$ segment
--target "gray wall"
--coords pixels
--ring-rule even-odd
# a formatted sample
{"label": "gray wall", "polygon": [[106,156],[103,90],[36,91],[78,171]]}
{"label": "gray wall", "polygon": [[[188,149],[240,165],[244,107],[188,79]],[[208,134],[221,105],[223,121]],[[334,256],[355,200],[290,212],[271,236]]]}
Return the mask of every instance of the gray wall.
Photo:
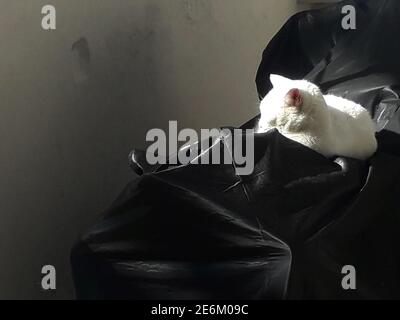
{"label": "gray wall", "polygon": [[[291,14],[300,9],[294,0],[183,0],[0,0],[0,286],[0,298],[72,298],[74,294],[69,265],[69,250],[78,236],[116,196],[127,181],[134,176],[127,166],[127,155],[133,147],[144,147],[145,134],[148,129],[156,127],[166,128],[169,120],[178,120],[180,127],[205,128],[240,124],[257,113],[257,97],[254,80],[261,53],[267,42]],[[57,292],[45,292],[40,289],[41,266],[52,263],[57,269]],[[57,10],[57,31],[41,30],[41,6],[54,3]],[[86,51],[90,49],[90,62]]]}

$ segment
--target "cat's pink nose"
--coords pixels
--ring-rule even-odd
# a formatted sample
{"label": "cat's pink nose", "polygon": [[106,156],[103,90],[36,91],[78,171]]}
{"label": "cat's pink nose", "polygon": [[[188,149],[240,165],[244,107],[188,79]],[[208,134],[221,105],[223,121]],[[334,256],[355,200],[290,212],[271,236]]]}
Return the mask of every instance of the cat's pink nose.
{"label": "cat's pink nose", "polygon": [[288,106],[299,107],[302,105],[303,101],[301,93],[299,89],[295,88],[294,88],[290,90],[289,90],[285,97],[285,102]]}

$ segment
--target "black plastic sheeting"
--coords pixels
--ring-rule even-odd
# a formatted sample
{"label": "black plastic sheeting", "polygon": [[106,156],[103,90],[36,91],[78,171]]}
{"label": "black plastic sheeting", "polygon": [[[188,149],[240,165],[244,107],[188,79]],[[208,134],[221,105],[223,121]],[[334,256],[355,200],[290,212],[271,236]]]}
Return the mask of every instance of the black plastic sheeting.
{"label": "black plastic sheeting", "polygon": [[[269,74],[275,73],[294,78],[306,78],[320,85],[324,91],[343,96],[356,101],[368,108],[377,124],[379,150],[368,162],[340,157],[329,159],[273,131],[255,135],[255,170],[251,176],[237,176],[232,165],[191,165],[175,167],[152,167],[145,163],[143,153],[134,150],[133,169],[143,175],[129,183],[107,212],[82,238],[72,251],[72,265],[78,299],[367,299],[400,298],[400,137],[399,85],[400,81],[400,0],[381,0],[377,1],[349,1],[322,9],[299,13],[289,19],[265,50],[257,76],[257,86],[261,98],[270,89]],[[357,30],[342,30],[342,10],[344,4],[354,5],[357,13]],[[341,285],[344,276],[341,272],[345,264],[356,267],[356,290],[344,290]],[[252,119],[243,128],[252,127],[257,119]],[[223,148],[222,140],[212,148]]]}

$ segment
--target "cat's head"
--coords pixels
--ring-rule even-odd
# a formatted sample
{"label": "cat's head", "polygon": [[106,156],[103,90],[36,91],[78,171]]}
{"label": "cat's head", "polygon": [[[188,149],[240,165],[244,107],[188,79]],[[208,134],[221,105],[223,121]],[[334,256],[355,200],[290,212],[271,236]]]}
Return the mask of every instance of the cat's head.
{"label": "cat's head", "polygon": [[271,75],[270,78],[273,87],[261,102],[260,108],[261,114],[260,124],[260,129],[273,127],[282,132],[294,133],[313,129],[317,126],[324,125],[328,113],[326,104],[321,90],[315,85],[305,80],[293,80],[277,75]]}

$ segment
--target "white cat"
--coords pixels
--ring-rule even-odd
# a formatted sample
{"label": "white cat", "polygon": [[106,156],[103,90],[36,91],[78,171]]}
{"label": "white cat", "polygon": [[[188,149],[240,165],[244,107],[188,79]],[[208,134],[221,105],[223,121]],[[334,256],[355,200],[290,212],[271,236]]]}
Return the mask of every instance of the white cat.
{"label": "white cat", "polygon": [[263,132],[275,128],[283,135],[308,147],[328,157],[335,156],[342,156],[365,160],[374,154],[377,149],[377,142],[375,136],[375,126],[367,110],[354,102],[343,98],[331,95],[323,95],[320,89],[315,85],[305,80],[291,80],[278,75],[271,75],[270,79],[273,87],[260,104],[261,117],[259,121],[257,132]]}

